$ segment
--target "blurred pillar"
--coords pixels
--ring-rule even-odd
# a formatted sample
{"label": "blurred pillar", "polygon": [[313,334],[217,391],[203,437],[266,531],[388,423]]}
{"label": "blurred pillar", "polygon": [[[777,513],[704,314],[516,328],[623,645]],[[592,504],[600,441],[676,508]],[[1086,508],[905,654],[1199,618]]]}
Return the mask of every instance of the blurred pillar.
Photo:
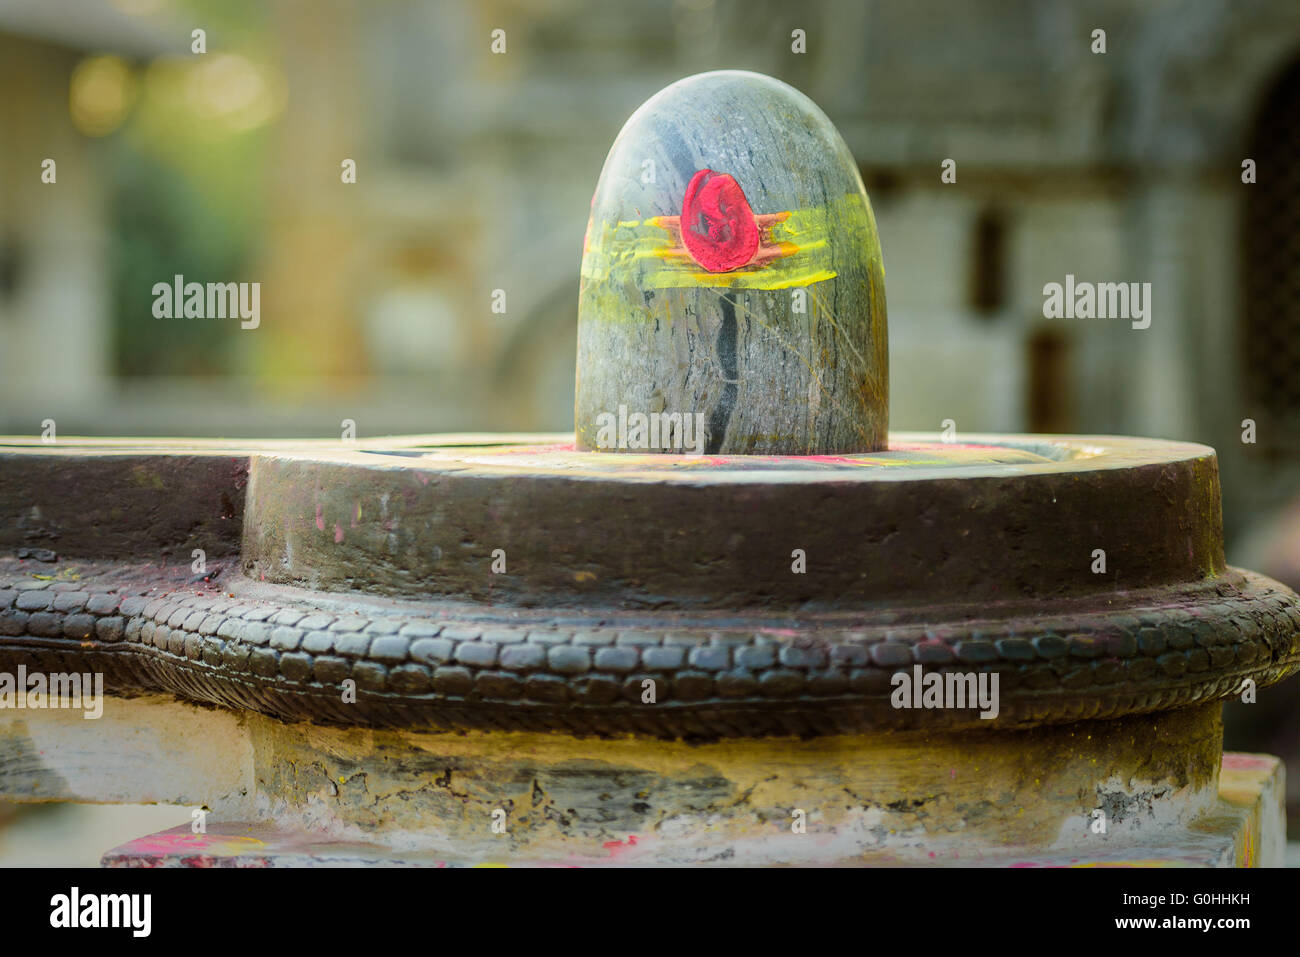
{"label": "blurred pillar", "polygon": [[1148,181],[1137,203],[1137,227],[1132,233],[1135,244],[1132,275],[1123,278],[1131,282],[1150,282],[1149,327],[1141,330],[1131,328],[1127,334],[1144,338],[1132,351],[1131,377],[1133,401],[1128,404],[1129,420],[1125,427],[1141,433],[1181,440],[1196,435],[1197,397],[1192,385],[1188,340],[1193,337],[1202,317],[1198,302],[1188,294],[1195,257],[1193,242],[1197,225],[1194,187],[1172,172],[1165,177]]}
{"label": "blurred pillar", "polygon": [[[85,137],[76,132],[69,118],[69,78],[77,58],[69,51],[35,40],[0,34],[0,81],[8,94],[0,102],[0,404],[9,410],[22,405],[26,428],[38,429],[41,418],[70,416],[103,394],[108,387],[109,323],[103,176]],[[56,161],[56,183],[42,183],[42,162]]]}
{"label": "blurred pillar", "polygon": [[[262,331],[265,340],[256,351],[258,375],[278,392],[305,391],[325,383],[334,388],[370,372],[357,315],[355,276],[358,246],[358,192],[367,174],[360,118],[358,7],[340,0],[277,0],[272,7],[271,28],[288,89],[287,107],[279,125],[268,163],[268,224],[260,277],[262,284]],[[346,158],[358,161],[357,186],[342,183],[342,163]]]}

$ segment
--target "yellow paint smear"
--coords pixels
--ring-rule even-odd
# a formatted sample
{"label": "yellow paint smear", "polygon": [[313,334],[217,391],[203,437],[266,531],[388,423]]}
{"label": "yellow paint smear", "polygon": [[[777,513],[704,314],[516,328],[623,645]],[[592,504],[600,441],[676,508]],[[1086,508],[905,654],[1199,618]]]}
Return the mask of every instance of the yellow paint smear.
{"label": "yellow paint smear", "polygon": [[682,248],[675,227],[664,217],[590,225],[581,270],[582,279],[589,282],[634,279],[640,288],[731,288],[771,290],[808,285],[836,277],[837,273],[832,267],[832,233],[843,247],[874,251],[876,246],[869,213],[861,195],[849,194],[829,205],[777,214],[767,226],[764,246],[777,254],[773,257],[730,272],[712,273],[702,269]]}

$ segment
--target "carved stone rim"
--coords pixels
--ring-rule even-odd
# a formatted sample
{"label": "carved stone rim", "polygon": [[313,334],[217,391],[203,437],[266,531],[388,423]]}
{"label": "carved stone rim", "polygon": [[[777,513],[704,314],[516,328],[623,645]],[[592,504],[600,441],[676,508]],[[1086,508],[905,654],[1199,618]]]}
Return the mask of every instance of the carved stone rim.
{"label": "carved stone rim", "polygon": [[[36,587],[9,558],[0,569],[0,669],[103,672],[115,693],[156,690],[290,720],[432,729],[550,730],[599,735],[634,733],[694,739],[921,730],[1000,729],[1158,711],[1239,693],[1246,679],[1269,684],[1300,668],[1300,608],[1293,593],[1261,576],[1233,571],[1215,582],[1130,594],[1105,609],[1070,602],[1048,615],[1023,617],[1022,609],[987,607],[925,621],[818,616],[783,622],[736,615],[611,617],[507,613],[463,604],[402,602],[316,594],[246,581],[226,572],[217,583],[185,581],[187,570],[82,564],[78,580]],[[928,672],[997,673],[1000,714],[982,720],[976,710],[897,709],[891,705],[892,675],[919,667]],[[356,703],[343,702],[347,680],[356,684]],[[654,702],[644,700],[647,679],[654,683]]]}

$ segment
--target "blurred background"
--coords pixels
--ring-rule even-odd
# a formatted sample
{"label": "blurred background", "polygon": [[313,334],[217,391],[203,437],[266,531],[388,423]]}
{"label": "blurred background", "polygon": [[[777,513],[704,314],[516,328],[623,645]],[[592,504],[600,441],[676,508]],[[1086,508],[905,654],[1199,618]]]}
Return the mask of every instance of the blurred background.
{"label": "blurred background", "polygon": [[[616,4],[584,0],[0,0],[0,433],[34,434],[51,418],[62,435],[336,436],[347,418],[364,434],[571,429],[578,269],[590,198],[607,150],[629,113],[660,88],[683,76],[713,68],[757,69],[808,93],[836,123],[859,162],[877,217],[888,278],[893,428],[935,430],[950,417],[960,430],[1139,434],[1204,442],[1219,452],[1229,558],[1300,586],[1300,50],[1300,9],[1294,0],[984,0],[978,4],[916,0],[653,0]],[[1153,323],[1143,332],[1122,321],[1043,319],[1043,286],[1070,273],[1080,280],[1152,282]],[[188,281],[261,282],[261,323],[154,319],[152,285],[179,274]],[[1293,682],[1228,710],[1228,746],[1281,753],[1300,768],[1300,698]],[[1293,831],[1300,833],[1300,771],[1291,794]],[[957,160],[957,183],[939,181],[943,159]],[[43,160],[57,161],[56,183],[41,182]],[[794,29],[806,31],[807,53],[791,52]],[[1256,161],[1258,182],[1242,183],[1244,159]],[[491,311],[494,289],[507,291],[505,314]],[[1092,53],[1094,29],[1106,30],[1106,53]],[[505,53],[492,53],[492,30],[505,30]],[[343,161],[355,161],[356,183],[342,182]],[[1243,442],[1244,419],[1255,422],[1255,442]]]}

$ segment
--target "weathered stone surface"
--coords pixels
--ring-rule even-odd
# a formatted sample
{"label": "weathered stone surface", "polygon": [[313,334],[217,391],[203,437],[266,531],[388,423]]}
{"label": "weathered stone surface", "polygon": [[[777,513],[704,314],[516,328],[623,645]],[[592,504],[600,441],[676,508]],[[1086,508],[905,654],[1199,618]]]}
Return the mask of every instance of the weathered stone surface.
{"label": "weathered stone surface", "polygon": [[[1117,716],[1231,696],[1247,676],[1261,685],[1281,679],[1300,665],[1296,596],[1280,586],[1223,564],[1214,453],[1205,447],[1146,440],[971,437],[972,444],[944,444],[929,436],[897,435],[892,451],[845,456],[605,456],[558,447],[555,439],[512,446],[397,438],[412,455],[350,450],[294,451],[254,458],[241,561],[207,580],[194,579],[188,562],[77,561],[51,576],[13,557],[0,557],[0,664],[102,670],[109,693],[157,690],[282,717],[377,727],[625,733],[706,740],[728,737],[1023,726]],[[1000,674],[1000,708],[992,722],[973,709],[896,709],[890,701],[894,671],[958,668]],[[1084,530],[1119,560],[1105,577],[1091,573],[1087,549],[1064,547]],[[807,575],[791,571],[792,546],[807,551]],[[509,554],[508,574],[489,568],[493,548]],[[356,678],[357,701],[341,706],[348,677]]]}
{"label": "weathered stone surface", "polygon": [[[138,699],[113,702],[102,722],[83,722],[76,713],[42,713],[42,741],[59,741],[43,762],[25,762],[35,740],[19,722],[0,736],[0,754],[36,772],[5,777],[4,797],[80,800],[206,802],[212,809],[206,835],[195,835],[188,824],[116,849],[104,857],[109,865],[240,866],[400,863],[463,867],[482,863],[680,865],[709,863],[978,866],[1277,866],[1283,857],[1282,771],[1273,757],[1219,753],[1221,726],[1214,706],[998,735],[847,737],[818,741],[787,739],[707,744],[474,732],[452,736],[379,731],[360,739],[349,730],[235,717],[174,702]],[[510,809],[504,834],[486,826],[503,806]],[[792,808],[807,812],[807,834],[790,828]],[[1090,828],[1097,807],[1108,813],[1105,834]]]}
{"label": "weathered stone surface", "polygon": [[[201,442],[155,443],[153,453],[141,453],[138,446],[151,444],[141,440],[106,454],[94,450],[42,445],[29,450],[11,446],[0,448],[0,548],[22,548],[33,560],[56,563],[72,557],[137,557],[156,560],[163,555],[189,556],[191,548],[204,548],[209,557],[237,551],[249,457],[226,448],[200,449]],[[57,541],[59,551],[27,547],[33,537]]]}
{"label": "weathered stone surface", "polygon": [[[609,153],[595,192],[584,248],[579,311],[576,441],[580,449],[796,454],[876,451],[885,447],[888,421],[887,341],[883,267],[874,218],[854,159],[826,115],[807,97],[775,79],[752,73],[719,70],[678,81],[648,101],[628,121]],[[660,436],[657,424],[640,445],[635,417],[660,413],[683,417],[682,431]]]}
{"label": "weathered stone surface", "polygon": [[54,596],[49,591],[27,591],[18,595],[15,606],[22,611],[41,611],[51,606]]}

